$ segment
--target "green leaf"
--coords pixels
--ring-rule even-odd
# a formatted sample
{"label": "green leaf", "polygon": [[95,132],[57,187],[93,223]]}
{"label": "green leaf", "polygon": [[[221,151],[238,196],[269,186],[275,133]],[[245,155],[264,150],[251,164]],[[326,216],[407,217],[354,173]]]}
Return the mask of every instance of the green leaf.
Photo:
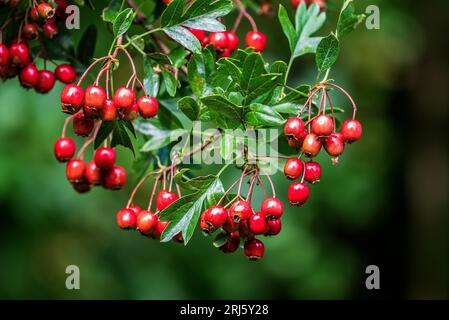
{"label": "green leaf", "polygon": [[338,57],[340,49],[338,39],[332,33],[330,35],[322,39],[317,48],[316,53],[316,64],[319,72],[323,72],[331,68],[336,61]]}
{"label": "green leaf", "polygon": [[180,121],[179,116],[181,113],[177,108],[177,99],[165,99],[163,100],[159,100],[159,110],[157,118],[159,119],[163,127],[172,130],[180,128],[183,128],[182,122]]}
{"label": "green leaf", "polygon": [[150,95],[154,97],[158,97],[159,87],[159,74],[155,72],[154,71],[149,57],[144,57],[144,74],[145,76],[143,80],[143,84],[145,88],[145,91]]}
{"label": "green leaf", "polygon": [[339,18],[337,25],[337,31],[336,35],[340,40],[346,37],[350,33],[364,20],[365,16],[364,14],[355,14],[354,3],[353,5],[353,0],[346,0],[343,5]]}
{"label": "green leaf", "polygon": [[309,95],[310,87],[309,85],[300,85],[289,92],[285,97],[280,100],[277,104],[281,104],[291,102],[299,102],[297,103],[303,102],[307,99]]}
{"label": "green leaf", "polygon": [[198,1],[193,1],[184,14],[183,18],[186,22],[190,19],[207,18],[211,18],[211,19],[220,17],[225,15],[229,13],[233,9],[233,5],[231,0],[196,0]]}
{"label": "green leaf", "polygon": [[164,11],[161,16],[161,27],[168,27],[173,26],[178,24],[183,20],[181,20],[185,4],[185,0],[174,0],[170,2],[170,3]]}
{"label": "green leaf", "polygon": [[121,5],[121,1],[117,0],[111,0],[109,3],[108,7],[105,7],[102,12],[102,17],[103,21],[111,23],[113,23],[117,16],[119,12]]}
{"label": "green leaf", "polygon": [[189,119],[193,121],[198,120],[200,109],[200,108],[197,103],[194,99],[188,96],[184,97],[178,101],[178,107]]}
{"label": "green leaf", "polygon": [[242,92],[246,95],[249,91],[251,83],[261,75],[266,72],[264,65],[264,61],[259,53],[252,53],[247,56],[243,64],[242,73],[240,81],[240,85]]}
{"label": "green leaf", "polygon": [[197,18],[195,19],[191,19],[187,21],[183,22],[183,25],[190,28],[194,29],[207,31],[210,32],[221,32],[226,30],[226,26],[214,18]]}
{"label": "green leaf", "polygon": [[283,79],[287,70],[287,64],[283,61],[276,61],[271,65],[270,69],[270,73],[277,73],[282,75],[282,77]]}
{"label": "green leaf", "polygon": [[154,123],[150,122],[140,122],[136,124],[136,130],[149,139],[145,143],[140,149],[141,152],[147,152],[154,151],[166,146],[171,142],[170,140],[171,134],[171,130],[164,130],[157,127]]}
{"label": "green leaf", "polygon": [[116,147],[114,146],[120,145],[125,147],[131,150],[135,156],[135,153],[130,134],[124,121],[116,121],[112,132],[112,136],[111,147]]}
{"label": "green leaf", "polygon": [[252,101],[256,100],[262,97],[263,99],[265,94],[271,93],[283,78],[281,74],[273,74],[269,73],[271,74],[266,74],[259,76],[253,80],[250,84],[247,94],[245,98],[245,105]]}
{"label": "green leaf", "polygon": [[240,68],[231,60],[233,59],[223,58],[225,59],[221,59],[217,62],[220,66],[218,72],[221,72],[223,69],[234,81],[238,82],[242,76],[242,72]]}
{"label": "green leaf", "polygon": [[173,97],[176,93],[176,91],[179,86],[179,82],[173,74],[173,73],[165,69],[162,69],[161,71],[166,89],[169,95]]}
{"label": "green leaf", "polygon": [[295,29],[293,25],[288,16],[287,10],[285,9],[283,5],[279,5],[278,18],[280,22],[283,31],[288,40],[291,52],[293,52],[296,44],[297,38],[297,34]]}
{"label": "green leaf", "polygon": [[95,138],[94,144],[94,148],[96,149],[101,146],[101,145],[105,139],[109,137],[110,134],[113,130],[116,124],[114,121],[103,121],[97,134]]}
{"label": "green leaf", "polygon": [[201,97],[205,93],[207,84],[207,80],[212,73],[215,69],[215,59],[213,55],[210,50],[206,49],[201,52],[196,53],[192,55],[189,61],[188,66],[188,74],[187,72],[188,81],[193,92],[197,97]]}
{"label": "green leaf", "polygon": [[173,64],[172,59],[171,61],[170,57],[165,54],[158,52],[152,52],[154,53],[149,53],[145,56],[149,59],[153,61],[158,64],[166,64],[170,65]]}
{"label": "green leaf", "polygon": [[228,238],[228,234],[224,232],[221,232],[217,234],[214,239],[213,242],[214,247],[219,248],[226,244]]}
{"label": "green leaf", "polygon": [[243,108],[236,105],[224,97],[220,95],[209,95],[211,96],[202,97],[201,102],[206,105],[209,110],[214,111],[218,113],[229,121],[231,126],[235,127],[239,127],[242,123],[243,119]]}
{"label": "green leaf", "polygon": [[171,51],[169,56],[171,63],[169,63],[167,64],[172,64],[175,68],[179,68],[184,65],[187,61],[186,59],[185,59],[188,54],[188,52],[182,47],[177,47]]}
{"label": "green leaf", "polygon": [[131,26],[135,16],[133,11],[131,8],[127,8],[120,12],[115,19],[113,25],[113,32],[116,38],[117,38],[127,32],[128,30]]}
{"label": "green leaf", "polygon": [[273,110],[279,113],[293,114],[297,114],[299,111],[299,105],[295,103],[287,102],[288,103],[277,104],[279,105],[274,105],[272,108]]}
{"label": "green leaf", "polygon": [[78,45],[77,52],[78,60],[82,63],[87,66],[91,64],[94,53],[97,36],[97,30],[96,25],[90,24],[83,34]]}
{"label": "green leaf", "polygon": [[285,120],[279,113],[269,106],[258,104],[250,104],[250,111],[245,114],[245,121],[247,125],[254,127],[274,127],[282,125],[285,123]]}
{"label": "green leaf", "polygon": [[182,45],[183,46],[187,49],[195,53],[201,51],[201,45],[197,38],[193,35],[190,31],[183,27],[175,25],[164,29],[164,32],[175,41]]}

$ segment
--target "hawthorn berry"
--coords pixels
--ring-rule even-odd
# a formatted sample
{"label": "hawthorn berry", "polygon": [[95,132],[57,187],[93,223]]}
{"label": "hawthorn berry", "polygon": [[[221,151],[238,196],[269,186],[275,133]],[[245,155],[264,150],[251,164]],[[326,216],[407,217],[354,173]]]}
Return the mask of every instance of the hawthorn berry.
{"label": "hawthorn berry", "polygon": [[136,214],[137,216],[142,210],[139,206],[135,205],[131,205],[133,206],[130,206],[127,208],[133,210]]}
{"label": "hawthorn berry", "polygon": [[76,150],[76,146],[74,142],[71,138],[62,137],[58,139],[57,140],[54,145],[54,154],[56,158],[59,162],[66,162],[70,160],[74,155]]}
{"label": "hawthorn berry", "polygon": [[11,65],[11,66],[16,67],[22,67],[27,66],[30,60],[30,54],[28,46],[25,43],[21,42],[19,43],[15,43],[10,46],[9,51],[9,57]]}
{"label": "hawthorn berry", "polygon": [[268,226],[267,221],[265,215],[261,212],[259,212],[254,214],[249,218],[248,223],[249,230],[252,234],[256,235],[265,234],[268,230]]}
{"label": "hawthorn berry", "polygon": [[251,232],[249,228],[249,221],[251,218],[250,216],[250,218],[246,220],[242,220],[238,225],[238,232],[241,238],[247,239],[251,239],[254,238],[254,233]]}
{"label": "hawthorn berry", "polygon": [[158,223],[158,219],[157,215],[152,212],[146,210],[142,210],[137,216],[137,230],[143,234],[146,235],[150,235]]}
{"label": "hawthorn berry", "polygon": [[68,64],[61,64],[55,69],[55,73],[56,79],[65,84],[69,84],[74,82],[75,81],[77,76],[75,71],[73,67]]}
{"label": "hawthorn berry", "polygon": [[84,94],[84,102],[85,106],[89,109],[101,109],[103,106],[104,102],[106,99],[106,93],[104,89],[96,85],[92,85],[88,87],[87,87]]}
{"label": "hawthorn berry", "polygon": [[102,173],[100,168],[96,165],[95,161],[89,161],[86,165],[85,172],[84,176],[87,182],[92,185],[100,185],[102,181]]}
{"label": "hawthorn berry", "polygon": [[225,49],[218,53],[218,57],[221,58],[223,58],[230,57],[231,53],[230,49],[228,48]]}
{"label": "hawthorn berry", "polygon": [[228,214],[225,208],[220,206],[213,206],[209,208],[202,214],[203,216],[203,223],[209,228],[203,229],[204,232],[209,233],[220,227],[224,225],[227,219]]}
{"label": "hawthorn berry", "polygon": [[80,87],[74,84],[70,84],[65,86],[61,94],[61,107],[63,112],[71,114],[78,112],[81,108],[83,104],[84,98],[84,90]]}
{"label": "hawthorn berry", "polygon": [[40,18],[44,19],[45,20],[50,19],[54,16],[55,12],[55,11],[52,6],[48,3],[47,2],[43,2],[38,5],[37,10]]}
{"label": "hawthorn berry", "polygon": [[232,253],[236,251],[239,247],[240,243],[240,237],[238,233],[236,232],[232,232],[227,236],[226,241],[223,245],[219,247],[219,251],[220,250],[224,253]]}
{"label": "hawthorn berry", "polygon": [[240,201],[236,201],[230,208],[229,211],[229,215],[234,222],[238,223],[249,218],[253,214],[253,210],[251,206],[247,201],[243,200],[238,200]]}
{"label": "hawthorn berry", "polygon": [[67,7],[70,5],[67,0],[55,0],[56,6],[56,15],[63,20],[65,20],[68,16],[68,14],[66,12]]}
{"label": "hawthorn berry", "polygon": [[356,120],[349,119],[344,121],[341,127],[341,134],[344,141],[350,143],[354,142],[360,139],[362,134],[362,127],[361,123],[357,120]]}
{"label": "hawthorn berry", "polygon": [[220,50],[224,50],[228,47],[229,43],[228,36],[226,32],[211,32],[208,40],[210,42],[208,43],[213,45],[215,49]]}
{"label": "hawthorn berry", "polygon": [[130,108],[134,105],[135,101],[135,94],[133,90],[126,87],[119,87],[115,92],[113,100],[114,102],[115,107],[121,109],[125,109],[125,110]]}
{"label": "hawthorn berry", "polygon": [[332,134],[325,138],[323,142],[323,146],[326,151],[330,156],[337,157],[343,153],[344,149],[344,142],[341,134],[339,133],[332,133]]}
{"label": "hawthorn berry", "polygon": [[286,161],[284,168],[284,174],[287,178],[291,180],[295,180],[299,178],[303,172],[303,165],[302,161],[298,158],[291,158]]}
{"label": "hawthorn berry", "polygon": [[305,163],[304,176],[304,180],[310,183],[316,183],[320,181],[322,171],[320,166],[319,163],[310,161]]}
{"label": "hawthorn berry", "polygon": [[160,239],[161,235],[162,234],[169,223],[168,221],[161,221],[159,219],[151,234],[151,238],[152,237],[155,239]]}
{"label": "hawthorn berry", "polygon": [[30,63],[24,68],[19,72],[19,81],[23,88],[30,88],[35,87],[39,80],[39,71],[37,68],[34,63]]}
{"label": "hawthorn berry", "polygon": [[253,239],[245,241],[244,246],[244,254],[251,260],[258,260],[262,258],[264,254],[264,246],[263,242],[257,239]]}
{"label": "hawthorn berry", "polygon": [[253,48],[255,52],[263,52],[266,46],[266,38],[265,34],[261,32],[251,31],[246,36],[246,46],[249,47]]}
{"label": "hawthorn berry", "polygon": [[51,39],[53,39],[58,35],[59,31],[58,27],[54,19],[51,19],[47,21],[42,28],[42,32],[46,38]]}
{"label": "hawthorn berry", "polygon": [[114,190],[118,190],[120,189],[125,185],[126,181],[126,172],[124,168],[120,166],[115,165],[110,169],[104,172],[103,177],[103,186],[108,189]]}
{"label": "hawthorn berry", "polygon": [[320,115],[313,119],[311,126],[312,132],[318,136],[325,136],[329,135],[333,132],[334,128],[334,123],[332,119],[332,118],[327,115]]}
{"label": "hawthorn berry", "polygon": [[86,117],[84,113],[80,112],[74,115],[72,122],[73,124],[73,130],[75,134],[85,137],[90,135],[94,127],[94,122],[93,120]]}
{"label": "hawthorn berry", "polygon": [[48,70],[41,70],[38,75],[39,75],[38,81],[34,87],[37,92],[42,93],[48,93],[53,87],[55,83],[55,78],[54,73]]}
{"label": "hawthorn berry", "polygon": [[5,44],[1,43],[0,44],[0,66],[8,66],[9,62],[9,50],[7,46]]}
{"label": "hawthorn berry", "polygon": [[112,168],[114,166],[116,158],[116,154],[114,149],[113,148],[105,147],[101,147],[103,148],[98,148],[95,152],[94,156],[94,160],[96,164],[100,169],[104,170]]}
{"label": "hawthorn berry", "polygon": [[289,118],[284,126],[284,134],[287,138],[290,146],[295,148],[298,149],[300,148],[304,139],[307,134],[307,132],[305,129],[305,125],[303,121],[299,118],[295,117],[291,117],[293,118]]}
{"label": "hawthorn berry", "polygon": [[91,188],[90,184],[84,178],[78,181],[74,182],[71,183],[71,184],[75,191],[81,194],[89,192]]}
{"label": "hawthorn berry", "polygon": [[42,20],[39,14],[38,8],[36,7],[35,7],[30,10],[30,17],[32,21],[38,23],[42,22]]}
{"label": "hawthorn berry", "polygon": [[202,44],[207,36],[204,30],[195,29],[189,28],[187,28],[199,41]]}
{"label": "hawthorn berry", "polygon": [[281,217],[284,211],[284,206],[282,202],[278,199],[273,197],[271,198],[266,198],[262,203],[260,212],[261,211],[267,218],[272,219],[276,219]]}
{"label": "hawthorn berry", "polygon": [[115,121],[117,117],[117,110],[114,105],[113,100],[109,99],[106,99],[103,106],[102,111],[102,120],[105,121]]}
{"label": "hawthorn berry", "polygon": [[38,38],[38,29],[34,23],[25,23],[22,29],[22,33],[24,37],[28,40],[34,40]]}
{"label": "hawthorn berry", "polygon": [[67,163],[66,170],[66,175],[67,179],[71,182],[78,182],[80,181],[84,178],[85,168],[86,167],[84,161],[81,159],[72,159]]}
{"label": "hawthorn berry", "polygon": [[268,231],[264,234],[267,236],[274,236],[280,233],[282,226],[281,219],[269,219],[268,221],[267,219]]}
{"label": "hawthorn berry", "polygon": [[296,206],[300,206],[304,204],[307,200],[309,196],[309,189],[306,184],[299,182],[295,182],[289,187],[288,192],[288,194],[287,194],[290,204]]}
{"label": "hawthorn berry", "polygon": [[117,224],[120,228],[126,230],[135,229],[137,220],[136,213],[133,211],[129,209],[125,208],[126,209],[121,209],[118,213],[116,218]]}
{"label": "hawthorn berry", "polygon": [[236,50],[238,47],[239,43],[239,39],[235,33],[231,31],[227,31],[225,32],[228,39],[228,44],[227,49],[228,49],[232,52]]}
{"label": "hawthorn berry", "polygon": [[322,146],[322,144],[316,134],[311,133],[307,135],[304,139],[303,143],[302,148],[306,157],[312,158],[318,155],[319,152]]}
{"label": "hawthorn berry", "polygon": [[138,106],[135,102],[132,107],[126,110],[125,111],[124,116],[123,114],[123,119],[127,121],[133,121],[138,117],[139,111]]}
{"label": "hawthorn berry", "polygon": [[156,206],[159,212],[163,210],[178,199],[178,196],[174,193],[167,190],[162,190],[157,194],[156,199]]}
{"label": "hawthorn berry", "polygon": [[230,211],[228,209],[227,211],[228,215],[225,223],[222,228],[227,232],[230,233],[238,230],[239,228],[239,223],[234,221],[230,215]]}
{"label": "hawthorn berry", "polygon": [[148,96],[143,96],[139,98],[137,102],[138,110],[140,114],[143,118],[151,118],[157,115],[158,109],[158,102],[156,98]]}

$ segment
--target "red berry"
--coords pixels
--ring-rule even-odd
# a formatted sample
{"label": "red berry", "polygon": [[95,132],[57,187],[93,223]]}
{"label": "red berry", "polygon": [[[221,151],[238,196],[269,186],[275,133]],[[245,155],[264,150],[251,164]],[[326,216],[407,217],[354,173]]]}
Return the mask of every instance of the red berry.
{"label": "red berry", "polygon": [[250,31],[246,36],[246,46],[249,47],[253,48],[255,52],[263,52],[266,46],[266,36],[261,32]]}
{"label": "red berry", "polygon": [[115,107],[121,109],[128,109],[132,107],[135,102],[135,94],[133,90],[125,87],[119,87],[115,92],[113,100],[114,102]]}
{"label": "red berry", "polygon": [[243,200],[239,200],[234,203],[229,210],[229,214],[231,218],[234,222],[238,223],[241,221],[248,219],[252,215],[253,211],[252,207],[251,206],[247,201]]}
{"label": "red berry", "polygon": [[137,216],[137,230],[141,232],[142,234],[146,235],[150,235],[158,223],[158,216],[152,212],[146,210],[142,210]]}
{"label": "red berry", "polygon": [[128,209],[133,210],[136,214],[137,216],[142,210],[139,206],[135,205],[130,206]]}
{"label": "red berry", "polygon": [[41,22],[42,20],[39,15],[39,12],[37,7],[35,7],[30,10],[30,16],[31,20],[37,23]]}
{"label": "red berry", "polygon": [[104,102],[106,99],[106,93],[104,89],[100,87],[95,85],[90,85],[92,86],[87,87],[85,91],[84,99],[84,103],[87,108],[90,109],[101,109],[103,106]]}
{"label": "red berry", "polygon": [[228,214],[225,208],[220,206],[213,206],[209,208],[203,213],[203,223],[208,226],[207,230],[203,229],[204,232],[209,233],[220,227],[224,225],[227,219]]}
{"label": "red berry", "polygon": [[96,164],[100,169],[104,170],[112,168],[114,166],[116,158],[116,154],[114,148],[104,147],[96,150],[94,156],[94,160]]}
{"label": "red berry", "polygon": [[74,182],[71,183],[75,191],[81,194],[86,193],[90,191],[91,187],[87,180],[83,178],[81,180]]}
{"label": "red berry", "polygon": [[66,84],[73,83],[76,79],[77,76],[75,71],[73,67],[68,64],[63,64],[58,66],[55,70],[55,75],[57,79],[61,82]]}
{"label": "red berry", "polygon": [[89,161],[86,165],[85,173],[84,175],[87,182],[92,185],[100,185],[102,181],[102,173],[100,168],[96,165],[94,161]]}
{"label": "red berry", "polygon": [[211,32],[209,36],[209,43],[213,45],[217,50],[223,50],[227,48],[229,44],[228,36],[227,36],[226,32]]}
{"label": "red berry", "polygon": [[239,44],[239,40],[237,36],[234,32],[230,31],[226,31],[226,35],[228,39],[228,48],[231,52],[236,50],[237,49]]}
{"label": "red berry", "polygon": [[351,120],[345,120],[342,125],[341,130],[342,137],[345,142],[351,143],[356,141],[360,139],[362,134],[362,126],[360,122],[359,121],[350,119]]}
{"label": "red berry", "polygon": [[70,84],[65,86],[61,94],[61,107],[63,112],[71,114],[78,112],[83,104],[84,98],[84,92],[82,88],[74,84]]}
{"label": "red berry", "polygon": [[25,88],[30,88],[35,87],[39,80],[39,71],[35,65],[34,63],[30,63],[24,68],[20,71],[19,76],[19,80],[21,85]]}
{"label": "red berry", "polygon": [[344,144],[341,133],[333,133],[324,139],[323,145],[326,151],[330,156],[337,157],[343,153],[344,149]]}
{"label": "red berry", "polygon": [[138,116],[139,112],[137,104],[135,102],[132,107],[126,110],[125,109],[125,114],[123,115],[123,119],[127,121],[134,121]]}
{"label": "red berry", "polygon": [[309,189],[306,184],[297,182],[295,182],[289,187],[288,192],[288,197],[290,204],[296,206],[300,206],[304,204],[307,200],[309,196]]}
{"label": "red berry", "polygon": [[321,175],[322,172],[321,167],[318,162],[307,162],[306,161],[305,166],[304,180],[310,183],[315,183],[320,181]]}
{"label": "red berry", "polygon": [[303,143],[302,148],[306,157],[312,158],[318,155],[319,152],[322,146],[322,144],[319,139],[317,135],[312,133],[313,134],[308,134],[304,139]]}
{"label": "red berry", "polygon": [[138,99],[137,104],[140,115],[144,118],[151,118],[157,115],[158,109],[158,102],[156,98],[148,96],[143,96]]}
{"label": "red berry", "polygon": [[305,136],[304,134],[305,130],[305,125],[303,121],[299,118],[293,117],[294,118],[289,118],[284,126],[284,133],[288,140],[290,146],[295,147],[299,149]]}
{"label": "red berry", "polygon": [[35,24],[33,23],[28,23],[23,26],[22,31],[23,36],[28,40],[34,40],[38,38],[38,32],[39,32]]}
{"label": "red berry", "polygon": [[244,246],[244,254],[251,260],[258,260],[262,258],[264,254],[264,246],[263,242],[257,239],[251,239],[253,240],[249,240],[245,241]]}
{"label": "red berry", "polygon": [[70,5],[67,1],[68,0],[55,0],[56,6],[57,4],[56,11],[56,15],[63,20],[65,20],[68,16],[66,12],[67,7]]}
{"label": "red berry", "polygon": [[174,193],[167,190],[162,190],[157,194],[156,201],[156,205],[158,210],[161,211],[177,200],[178,200],[178,196]]}
{"label": "red berry", "polygon": [[74,142],[71,138],[58,138],[54,145],[54,152],[56,159],[60,162],[66,162],[71,159],[74,155],[76,150],[76,146]]}
{"label": "red berry", "polygon": [[103,184],[105,188],[113,190],[118,190],[122,188],[125,184],[126,182],[126,172],[123,167],[119,166],[113,166],[111,169],[106,171],[103,176]]}
{"label": "red berry", "polygon": [[272,219],[276,219],[281,217],[284,211],[284,206],[282,202],[278,199],[273,197],[274,198],[266,198],[262,203],[261,207],[261,211],[267,218]]}
{"label": "red berry", "polygon": [[269,219],[267,222],[268,227],[268,231],[264,234],[267,236],[274,236],[280,233],[282,227],[281,220],[282,219]]}
{"label": "red berry", "polygon": [[102,120],[105,121],[115,121],[117,117],[117,110],[112,100],[110,99],[106,99],[103,106],[102,111]]}
{"label": "red berry", "polygon": [[124,208],[126,209],[121,209],[118,213],[116,218],[117,224],[121,229],[128,230],[132,229],[131,230],[136,228],[137,215],[136,214],[133,210],[128,209]]}
{"label": "red berry", "polygon": [[52,6],[48,3],[46,2],[42,2],[42,3],[38,5],[37,9],[40,17],[41,18],[45,20],[49,19],[53,17],[55,13],[55,11]]}
{"label": "red berry", "polygon": [[94,125],[94,121],[88,118],[84,115],[85,114],[81,112],[74,115],[72,122],[73,124],[73,130],[75,134],[85,137],[90,135],[93,129]]}
{"label": "red berry", "polygon": [[236,231],[239,229],[239,223],[235,222],[230,215],[230,211],[228,209],[227,211],[228,215],[225,223],[223,226],[223,230],[224,230],[229,233]]}
{"label": "red berry", "polygon": [[84,176],[85,170],[85,164],[83,160],[79,159],[72,159],[67,163],[66,170],[66,175],[67,179],[71,182],[78,182],[82,180]]}
{"label": "red berry", "polygon": [[0,66],[8,66],[9,64],[9,49],[2,43],[0,43]]}
{"label": "red berry", "polygon": [[203,43],[205,38],[207,38],[206,34],[204,30],[200,30],[196,29],[186,28],[200,41],[198,42]]}
{"label": "red berry", "polygon": [[55,20],[53,19],[51,19],[47,21],[42,28],[42,31],[45,37],[49,39],[53,39],[58,35],[59,31],[58,27]]}
{"label": "red berry", "polygon": [[259,212],[254,214],[248,219],[249,230],[252,234],[257,235],[264,234],[268,231],[268,227],[265,215],[263,213]]}
{"label": "red berry", "polygon": [[325,136],[329,135],[333,132],[334,128],[334,123],[331,117],[330,117],[326,115],[320,115],[313,119],[311,126],[312,130],[312,132],[318,136]]}
{"label": "red berry", "polygon": [[55,83],[55,78],[54,73],[48,70],[42,70],[40,71],[39,72],[39,76],[38,81],[34,87],[37,92],[42,93],[48,93],[53,87]]}
{"label": "red berry", "polygon": [[167,221],[159,221],[159,219],[151,234],[151,236],[155,239],[160,239],[161,234],[163,233],[169,222]]}
{"label": "red berry", "polygon": [[284,168],[284,173],[287,178],[291,180],[295,180],[299,178],[303,172],[303,165],[302,161],[298,158],[291,158],[286,161]]}
{"label": "red berry", "polygon": [[239,223],[238,232],[241,238],[247,239],[251,239],[254,238],[254,233],[251,232],[249,228],[249,221],[251,218],[252,217],[248,218],[250,219],[244,220]]}
{"label": "red berry", "polygon": [[230,49],[228,48],[224,49],[223,51],[219,52],[218,51],[218,56],[219,58],[223,58],[230,57],[231,53]]}
{"label": "red berry", "polygon": [[25,43],[21,42],[23,43],[15,43],[10,46],[9,51],[9,57],[11,64],[11,66],[16,67],[23,67],[29,64],[30,58],[30,54],[28,46]]}
{"label": "red berry", "polygon": [[234,252],[239,248],[240,242],[240,237],[238,233],[236,232],[231,232],[226,239],[226,241],[219,249],[224,253],[230,253]]}

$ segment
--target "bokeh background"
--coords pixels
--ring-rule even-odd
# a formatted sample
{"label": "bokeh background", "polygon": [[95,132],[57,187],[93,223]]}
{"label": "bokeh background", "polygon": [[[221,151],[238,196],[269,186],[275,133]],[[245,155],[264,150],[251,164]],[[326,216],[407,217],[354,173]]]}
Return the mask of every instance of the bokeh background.
{"label": "bokeh background", "polygon": [[[282,235],[266,240],[266,258],[255,263],[247,261],[241,251],[231,255],[223,255],[198,231],[187,247],[175,243],[161,244],[131,232],[123,232],[115,226],[115,212],[125,205],[134,181],[130,181],[125,190],[113,193],[98,188],[85,195],[77,195],[64,178],[65,167],[55,162],[52,149],[65,117],[59,110],[60,83],[49,95],[41,96],[21,88],[16,80],[0,83],[0,298],[15,299],[31,298],[96,299],[227,299],[290,298],[294,299],[349,298],[375,299],[382,298],[449,298],[448,179],[447,129],[449,84],[446,37],[441,32],[447,25],[447,2],[356,0],[356,7],[362,11],[370,4],[378,5],[381,13],[381,30],[368,30],[362,26],[345,41],[337,66],[332,70],[331,77],[350,91],[360,105],[359,118],[364,124],[364,140],[348,147],[338,166],[332,166],[326,155],[319,159],[324,171],[321,183],[313,186],[310,201],[301,209],[289,207],[284,217]],[[268,37],[267,60],[288,59],[288,47],[276,18],[257,17],[258,24]],[[82,8],[80,36],[89,23],[97,23],[100,33],[96,54],[101,56],[109,46],[111,38],[106,28],[97,18],[105,1],[96,1],[97,12]],[[294,65],[291,82],[313,81],[315,74],[313,57],[304,57]],[[65,267],[73,263],[81,269],[81,290],[68,291],[65,287]],[[380,267],[381,289],[369,291],[365,287],[365,267],[371,263]],[[328,29],[333,25],[342,1],[330,0]],[[131,171],[133,158],[129,152],[120,149],[120,163]],[[280,173],[274,180],[284,202],[287,184]],[[244,35],[249,28],[246,24],[239,35]],[[230,175],[225,182],[228,186],[234,177]],[[142,194],[137,201],[146,201],[146,195]]]}

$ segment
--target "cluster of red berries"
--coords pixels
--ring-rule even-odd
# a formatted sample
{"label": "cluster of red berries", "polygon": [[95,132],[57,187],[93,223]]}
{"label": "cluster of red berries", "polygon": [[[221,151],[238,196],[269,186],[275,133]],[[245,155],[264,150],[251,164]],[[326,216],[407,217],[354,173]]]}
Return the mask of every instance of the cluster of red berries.
{"label": "cluster of red berries", "polygon": [[[52,7],[49,3],[45,2],[40,3],[26,11],[26,17],[24,22],[19,31],[18,37],[13,42],[9,48],[0,41],[0,78],[5,79],[9,79],[17,76],[21,85],[25,88],[34,88],[36,92],[43,93],[48,93],[54,86],[56,79],[66,84],[74,82],[77,76],[75,70],[68,64],[62,64],[57,66],[54,72],[46,69],[40,70],[36,67],[34,60],[38,58],[39,54],[32,60],[29,47],[27,41],[36,40],[41,32],[46,38],[53,39],[58,33],[58,27],[56,21],[57,16],[62,17],[65,13],[61,10],[68,6],[66,1],[59,1],[56,8]],[[33,22],[26,22],[29,20]]]}
{"label": "cluster of red berries", "polygon": [[292,6],[296,8],[297,7],[302,3],[303,3],[307,4],[305,5],[318,4],[321,10],[324,10],[326,6],[326,1],[324,0],[291,0],[291,2]]}

